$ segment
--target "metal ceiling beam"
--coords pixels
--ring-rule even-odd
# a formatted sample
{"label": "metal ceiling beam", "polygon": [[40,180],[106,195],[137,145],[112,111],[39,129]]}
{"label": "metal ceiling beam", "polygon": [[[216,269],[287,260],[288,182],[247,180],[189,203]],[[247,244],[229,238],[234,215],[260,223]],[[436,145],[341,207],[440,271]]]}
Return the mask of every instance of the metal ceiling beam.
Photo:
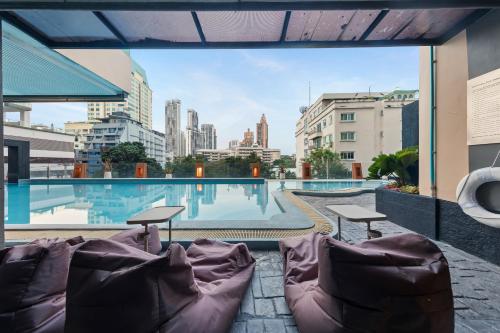
{"label": "metal ceiling beam", "polygon": [[143,41],[126,43],[126,45],[116,42],[107,41],[97,42],[63,42],[54,44],[54,48],[59,49],[118,49],[122,48],[131,49],[194,49],[198,48],[217,49],[240,49],[263,48],[335,48],[358,47],[379,47],[402,46],[421,46],[438,45],[442,44],[440,40],[434,39],[406,40],[385,40],[343,41],[288,41],[258,42],[207,42],[203,43],[199,42],[173,42],[149,39]]}
{"label": "metal ceiling beam", "polygon": [[200,22],[196,12],[192,11],[194,12],[191,12],[192,16],[194,22],[200,38],[201,42],[204,45],[206,43],[206,39]]}
{"label": "metal ceiling beam", "polygon": [[361,41],[364,41],[373,31],[378,25],[385,17],[388,14],[389,10],[382,10],[377,16],[360,38]]}
{"label": "metal ceiling beam", "polygon": [[288,28],[289,23],[291,15],[291,11],[287,11],[285,15],[282,31],[280,38],[281,43],[282,42],[285,42]]}
{"label": "metal ceiling beam", "polygon": [[123,44],[127,44],[127,40],[126,39],[116,27],[106,18],[104,14],[98,11],[94,11],[93,14],[98,18],[100,22],[104,24],[109,31]]}
{"label": "metal ceiling beam", "polygon": [[277,0],[264,1],[252,0],[248,1],[242,0],[220,1],[203,0],[199,1],[139,0],[119,1],[107,0],[97,1],[79,0],[68,1],[52,0],[26,0],[22,1],[0,0],[0,10],[29,9],[96,10],[94,11],[109,10],[136,10],[147,11],[170,10],[192,11],[213,10],[336,10],[346,10],[377,9],[381,10],[388,9],[418,9],[441,8],[500,8],[500,2],[496,0],[378,0],[314,0],[310,1],[298,0],[281,1]]}
{"label": "metal ceiling beam", "polygon": [[124,101],[128,94],[113,95],[115,96],[110,95],[106,96],[98,95],[93,96],[89,95],[79,96],[80,95],[71,96],[49,95],[28,95],[18,96],[8,95],[4,95],[4,102],[27,102],[31,103],[44,102],[87,102],[91,101],[96,102],[101,101],[108,102],[112,102],[114,101],[119,102]]}

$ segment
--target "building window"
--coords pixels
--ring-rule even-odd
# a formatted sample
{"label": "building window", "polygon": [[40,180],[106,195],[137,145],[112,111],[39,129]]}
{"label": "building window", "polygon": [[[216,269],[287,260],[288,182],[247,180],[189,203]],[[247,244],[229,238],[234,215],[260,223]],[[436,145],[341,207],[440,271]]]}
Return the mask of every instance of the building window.
{"label": "building window", "polygon": [[342,151],[341,153],[340,151],[340,156],[341,160],[354,160],[354,152],[352,151]]}
{"label": "building window", "polygon": [[332,115],[329,115],[329,125],[332,125],[333,119]]}
{"label": "building window", "polygon": [[355,141],[355,132],[350,131],[348,132],[341,132],[340,135],[340,141]]}
{"label": "building window", "polygon": [[326,119],[323,119],[323,127],[324,129],[327,125],[327,123]]}
{"label": "building window", "polygon": [[351,112],[353,113],[341,113],[341,122],[351,122],[355,121],[355,113]]}

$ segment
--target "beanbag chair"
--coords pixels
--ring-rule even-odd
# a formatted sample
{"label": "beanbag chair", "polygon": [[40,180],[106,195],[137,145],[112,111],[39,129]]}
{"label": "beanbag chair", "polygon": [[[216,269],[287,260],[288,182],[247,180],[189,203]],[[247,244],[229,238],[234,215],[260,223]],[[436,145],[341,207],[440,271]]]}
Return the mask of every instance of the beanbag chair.
{"label": "beanbag chair", "polygon": [[[81,236],[66,240],[62,239],[39,239],[27,244],[7,248],[0,251],[0,332],[19,333],[23,332],[50,333],[64,333],[66,292],[67,280],[71,258],[75,250],[85,242]],[[145,241],[139,236],[143,229],[136,228],[121,232],[111,237],[116,241],[138,248],[143,249]],[[161,245],[157,226],[150,226],[150,232],[149,249],[154,253],[160,253]]]}
{"label": "beanbag chair", "polygon": [[75,252],[70,268],[67,291],[66,331],[74,333],[85,332],[115,332],[140,333],[147,332],[220,333],[229,331],[243,296],[250,282],[255,264],[245,244],[229,244],[217,241],[203,240],[196,240],[187,251],[180,245],[175,243],[171,244],[164,256],[158,256],[109,240],[89,240]]}
{"label": "beanbag chair", "polygon": [[454,319],[453,300],[448,264],[443,254],[436,245],[424,237],[416,234],[408,234],[369,240],[354,246],[319,234],[311,234],[304,237],[285,239],[280,242],[280,249],[284,259],[285,298],[294,316],[300,332],[330,333],[371,332],[404,332],[451,333],[454,329]]}
{"label": "beanbag chair", "polygon": [[60,239],[39,239],[27,244],[4,249],[0,251],[0,332],[37,332],[42,333],[55,332],[64,332],[64,316],[66,284],[69,266],[74,245],[84,242],[80,237],[68,241]]}

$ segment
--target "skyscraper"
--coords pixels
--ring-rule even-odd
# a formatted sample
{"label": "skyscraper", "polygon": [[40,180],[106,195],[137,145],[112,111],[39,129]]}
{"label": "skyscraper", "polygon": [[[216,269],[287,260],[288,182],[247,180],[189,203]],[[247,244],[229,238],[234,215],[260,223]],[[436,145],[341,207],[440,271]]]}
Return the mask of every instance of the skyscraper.
{"label": "skyscraper", "polygon": [[260,146],[264,148],[268,148],[268,126],[266,118],[264,114],[262,114],[261,118],[259,123],[256,124],[256,143]]}
{"label": "skyscraper", "polygon": [[197,112],[193,109],[187,109],[187,116],[186,139],[186,154],[194,156],[197,149],[201,148],[200,145],[201,138],[198,126],[198,116]]}
{"label": "skyscraper", "polygon": [[202,124],[201,127],[202,145],[202,149],[217,149],[217,139],[216,130],[213,124]]}
{"label": "skyscraper", "polygon": [[244,138],[240,145],[243,147],[250,147],[253,145],[254,141],[254,134],[248,127],[247,131],[244,132]]}
{"label": "skyscraper", "polygon": [[166,158],[172,159],[176,157],[181,156],[181,101],[178,99],[167,100],[165,107],[165,124],[166,146]]}
{"label": "skyscraper", "polygon": [[129,114],[132,119],[136,121],[141,122],[144,127],[148,129],[152,129],[152,91],[149,87],[146,72],[142,67],[133,60],[132,59],[131,84],[131,90],[125,101],[119,102],[90,102],[87,106],[88,121],[96,120],[107,117],[114,112],[123,112]]}

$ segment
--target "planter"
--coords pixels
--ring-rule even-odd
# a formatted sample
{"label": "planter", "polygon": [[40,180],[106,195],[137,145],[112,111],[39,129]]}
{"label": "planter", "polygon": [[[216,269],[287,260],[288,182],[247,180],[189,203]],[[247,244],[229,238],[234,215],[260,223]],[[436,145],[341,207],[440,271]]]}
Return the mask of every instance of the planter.
{"label": "planter", "polygon": [[376,196],[376,211],[385,214],[390,221],[403,227],[431,238],[438,239],[437,208],[438,203],[435,198],[414,194],[408,194],[386,189],[380,187],[375,190]]}
{"label": "planter", "polygon": [[280,180],[284,180],[286,178],[285,173],[279,173],[279,178]]}
{"label": "planter", "polygon": [[110,171],[105,171],[104,174],[104,178],[107,179],[111,179],[112,177],[112,172]]}
{"label": "planter", "polygon": [[166,173],[165,176],[166,179],[172,179],[173,178],[173,174],[169,173]]}

